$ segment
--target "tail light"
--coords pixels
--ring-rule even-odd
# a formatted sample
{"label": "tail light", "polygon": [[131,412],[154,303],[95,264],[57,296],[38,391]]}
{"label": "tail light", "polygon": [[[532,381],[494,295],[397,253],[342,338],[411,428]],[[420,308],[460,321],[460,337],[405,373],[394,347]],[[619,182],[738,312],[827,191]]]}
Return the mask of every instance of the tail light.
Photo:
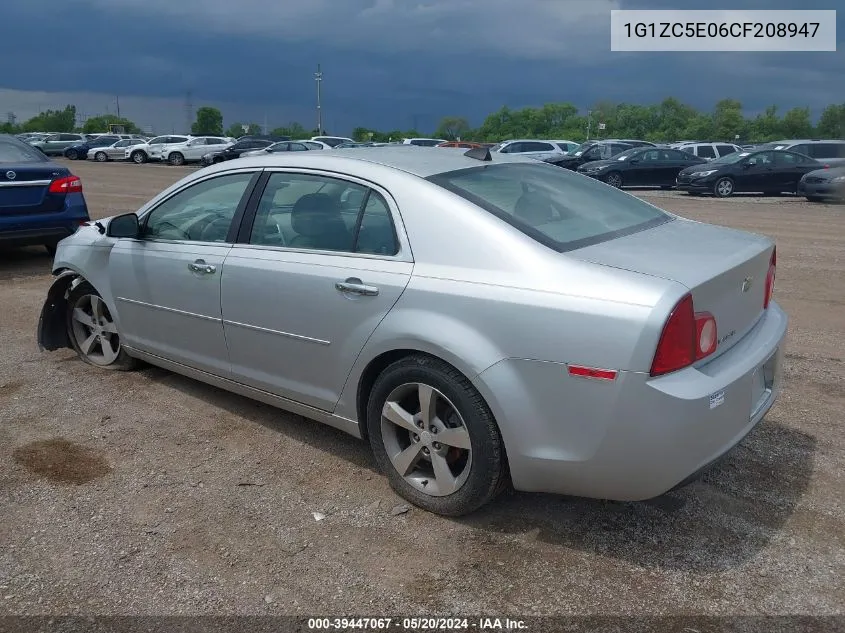
{"label": "tail light", "polygon": [[658,343],[650,372],[650,376],[659,376],[685,368],[713,353],[718,345],[717,330],[715,318],[709,312],[695,312],[692,294],[686,294],[675,306],[665,324]]}
{"label": "tail light", "polygon": [[766,279],[763,308],[767,310],[773,294],[776,272],[776,265],[777,261],[776,252],[776,248],[773,250]]}
{"label": "tail light", "polygon": [[79,177],[71,175],[66,177],[59,178],[51,182],[49,189],[49,193],[59,194],[76,193],[82,192],[82,185],[81,180]]}

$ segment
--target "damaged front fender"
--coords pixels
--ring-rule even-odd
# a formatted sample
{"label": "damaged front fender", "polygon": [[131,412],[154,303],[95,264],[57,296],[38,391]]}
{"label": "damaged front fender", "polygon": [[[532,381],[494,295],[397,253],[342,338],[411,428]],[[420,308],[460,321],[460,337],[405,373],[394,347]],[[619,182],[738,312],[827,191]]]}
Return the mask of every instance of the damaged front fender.
{"label": "damaged front fender", "polygon": [[38,346],[41,351],[49,351],[71,347],[67,326],[67,300],[70,290],[83,279],[76,271],[66,270],[59,274],[48,291],[47,298],[42,308],[38,324],[37,337]]}

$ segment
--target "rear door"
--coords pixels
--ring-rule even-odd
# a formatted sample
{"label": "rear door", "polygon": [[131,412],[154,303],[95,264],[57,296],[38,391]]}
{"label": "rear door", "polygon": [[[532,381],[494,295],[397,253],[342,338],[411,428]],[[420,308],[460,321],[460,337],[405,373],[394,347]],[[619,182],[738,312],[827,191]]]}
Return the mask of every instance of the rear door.
{"label": "rear door", "polygon": [[402,294],[410,278],[413,263],[391,196],[361,181],[332,174],[298,173],[291,171],[271,172],[253,213],[247,213],[238,242],[227,257],[222,279],[222,303],[224,330],[229,347],[234,380],[327,411],[333,411],[354,362],[370,335]]}

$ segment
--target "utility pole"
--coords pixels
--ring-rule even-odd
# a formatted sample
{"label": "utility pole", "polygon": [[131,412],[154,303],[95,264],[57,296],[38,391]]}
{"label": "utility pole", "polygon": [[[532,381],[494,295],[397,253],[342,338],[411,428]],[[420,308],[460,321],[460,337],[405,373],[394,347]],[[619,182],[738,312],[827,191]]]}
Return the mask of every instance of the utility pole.
{"label": "utility pole", "polygon": [[116,110],[117,118],[120,118],[120,108],[119,95],[116,95]]}
{"label": "utility pole", "polygon": [[588,111],[588,121],[587,138],[588,142],[590,140],[591,126],[592,110]]}
{"label": "utility pole", "polygon": [[322,123],[321,100],[321,90],[322,74],[319,62],[317,65],[317,71],[314,76],[316,84],[317,112],[317,127],[318,135],[322,135]]}

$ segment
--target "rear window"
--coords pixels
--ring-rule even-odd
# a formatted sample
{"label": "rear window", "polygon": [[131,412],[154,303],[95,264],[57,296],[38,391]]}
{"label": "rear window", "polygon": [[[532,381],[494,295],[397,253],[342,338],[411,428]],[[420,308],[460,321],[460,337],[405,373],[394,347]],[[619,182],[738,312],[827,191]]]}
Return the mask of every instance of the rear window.
{"label": "rear window", "polygon": [[430,176],[428,180],[462,197],[493,214],[543,244],[560,252],[572,250],[609,240],[653,227],[671,220],[673,217],[633,196],[595,180],[558,167],[539,163],[535,165],[518,163],[477,167]]}
{"label": "rear window", "polygon": [[29,163],[44,162],[48,159],[40,152],[22,142],[17,142],[6,139],[0,139],[0,163]]}

